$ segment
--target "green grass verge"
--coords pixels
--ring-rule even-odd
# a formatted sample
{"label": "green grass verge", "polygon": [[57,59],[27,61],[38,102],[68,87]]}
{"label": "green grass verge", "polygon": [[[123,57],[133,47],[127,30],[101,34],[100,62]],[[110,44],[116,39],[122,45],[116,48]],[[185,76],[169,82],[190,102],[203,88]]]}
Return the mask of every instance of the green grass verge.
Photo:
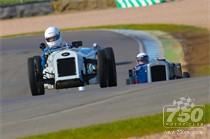
{"label": "green grass verge", "polygon": [[115,28],[116,29],[123,29],[144,30],[158,30],[168,32],[190,32],[188,31],[193,32],[191,31],[196,32],[200,32],[207,31],[207,29],[203,28],[196,27],[192,26],[184,25],[180,25],[164,24],[140,24],[142,25],[138,24],[130,24],[126,25],[116,25],[106,26],[92,27],[97,29],[97,28],[101,29],[99,28],[111,29]]}
{"label": "green grass verge", "polygon": [[[197,33],[208,32],[208,30],[204,28],[201,28],[192,26],[184,25],[160,24],[130,24],[126,25],[116,25],[98,26],[83,27],[73,28],[64,28],[60,30],[63,31],[68,31],[83,30],[100,29],[122,29],[139,30],[152,30],[150,31],[157,30],[162,31],[170,33],[183,32],[193,32]],[[0,38],[8,38],[20,36],[37,35],[41,34],[45,31],[42,30],[42,31],[27,33],[16,34],[10,35],[0,36]]]}
{"label": "green grass verge", "polygon": [[173,62],[181,62],[181,61],[183,58],[183,56],[180,56],[180,52],[178,55],[177,53],[181,51],[182,53],[182,49],[180,50],[181,47],[174,48],[174,46],[172,45],[162,45],[164,46],[164,50],[165,58],[170,61]]}
{"label": "green grass verge", "polygon": [[[74,129],[63,130],[56,132],[39,135],[35,136],[31,136],[22,138],[20,139],[117,139],[131,137],[139,137],[156,133],[172,130],[177,130],[163,127],[162,122],[162,115],[164,114],[160,113],[162,114],[156,114],[154,115],[135,118],[124,120],[114,122],[110,123],[104,124],[95,125],[82,128]],[[210,123],[210,104],[206,105],[205,106],[205,124]]]}
{"label": "green grass verge", "polygon": [[180,44],[179,40],[178,40],[169,33],[167,33],[163,31],[146,31],[148,32],[154,36],[156,36],[160,41],[163,47],[162,46],[163,50],[164,56],[168,61],[178,63],[182,63],[184,60],[184,54],[182,46],[182,44]]}

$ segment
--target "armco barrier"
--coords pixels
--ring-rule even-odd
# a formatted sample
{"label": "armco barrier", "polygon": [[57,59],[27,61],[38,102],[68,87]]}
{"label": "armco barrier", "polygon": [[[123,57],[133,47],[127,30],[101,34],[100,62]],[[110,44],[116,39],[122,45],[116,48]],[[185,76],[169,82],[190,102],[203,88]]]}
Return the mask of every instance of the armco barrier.
{"label": "armco barrier", "polygon": [[0,0],[0,7],[5,7],[19,5],[27,4],[31,3],[44,2],[48,2],[52,0]]}
{"label": "armco barrier", "polygon": [[23,4],[19,3],[14,5],[6,5],[0,6],[0,19],[5,19],[19,17],[23,17],[39,15],[45,15],[53,12],[53,9],[50,2],[52,2],[49,0],[40,1],[31,1]]}
{"label": "armco barrier", "polygon": [[139,7],[144,7],[154,5],[161,3],[163,3],[167,1],[168,0],[115,0],[116,4],[118,8],[124,8]]}

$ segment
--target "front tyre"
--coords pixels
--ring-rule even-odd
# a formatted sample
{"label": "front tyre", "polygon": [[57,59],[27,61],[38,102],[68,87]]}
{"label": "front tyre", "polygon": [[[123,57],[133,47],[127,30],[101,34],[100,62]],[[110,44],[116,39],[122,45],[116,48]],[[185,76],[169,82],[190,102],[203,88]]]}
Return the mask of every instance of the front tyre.
{"label": "front tyre", "polygon": [[98,58],[97,63],[97,72],[99,80],[100,87],[103,88],[107,87],[107,69],[106,62],[107,64],[105,52],[104,50],[100,50],[99,52],[98,50],[97,56],[97,60]]}
{"label": "front tyre", "polygon": [[113,50],[111,47],[107,47],[106,49],[105,47],[105,53],[107,61],[107,72],[108,70],[107,77],[108,77],[107,82],[108,86],[111,87],[117,86],[117,76],[116,69],[115,58]]}
{"label": "front tyre", "polygon": [[46,94],[45,93],[44,86],[43,77],[41,63],[41,58],[39,56],[35,56],[33,57],[28,59],[28,73],[30,88],[32,95],[33,96],[37,96]]}

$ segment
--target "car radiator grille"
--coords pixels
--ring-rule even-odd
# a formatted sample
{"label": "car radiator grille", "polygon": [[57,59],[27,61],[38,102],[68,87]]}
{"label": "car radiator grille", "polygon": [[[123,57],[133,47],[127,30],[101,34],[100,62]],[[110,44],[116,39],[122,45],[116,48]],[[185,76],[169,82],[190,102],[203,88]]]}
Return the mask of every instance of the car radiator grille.
{"label": "car radiator grille", "polygon": [[152,66],[151,69],[151,74],[152,82],[158,81],[162,81],[166,80],[166,69],[164,65],[160,65],[156,66]]}
{"label": "car radiator grille", "polygon": [[58,58],[57,63],[58,77],[69,76],[76,75],[76,71],[75,58],[67,58],[65,59],[59,59]]}

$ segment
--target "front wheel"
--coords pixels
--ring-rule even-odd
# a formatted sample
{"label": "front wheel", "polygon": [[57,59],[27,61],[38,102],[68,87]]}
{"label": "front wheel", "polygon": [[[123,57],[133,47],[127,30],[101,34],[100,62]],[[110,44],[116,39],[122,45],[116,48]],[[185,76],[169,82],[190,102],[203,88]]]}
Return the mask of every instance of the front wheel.
{"label": "front wheel", "polygon": [[43,77],[41,63],[41,58],[39,56],[35,56],[33,57],[28,59],[28,73],[30,88],[32,95],[33,96],[44,95],[45,93],[43,79]]}
{"label": "front wheel", "polygon": [[117,86],[117,76],[116,69],[115,58],[113,50],[111,47],[107,47],[109,48],[105,48],[105,53],[107,61],[107,72],[108,70],[107,77],[108,77],[107,82],[108,86],[111,87]]}
{"label": "front wheel", "polygon": [[99,80],[100,87],[103,88],[107,87],[107,68],[106,64],[107,62],[105,52],[104,50],[100,50],[99,52],[98,50],[97,57],[97,72]]}

